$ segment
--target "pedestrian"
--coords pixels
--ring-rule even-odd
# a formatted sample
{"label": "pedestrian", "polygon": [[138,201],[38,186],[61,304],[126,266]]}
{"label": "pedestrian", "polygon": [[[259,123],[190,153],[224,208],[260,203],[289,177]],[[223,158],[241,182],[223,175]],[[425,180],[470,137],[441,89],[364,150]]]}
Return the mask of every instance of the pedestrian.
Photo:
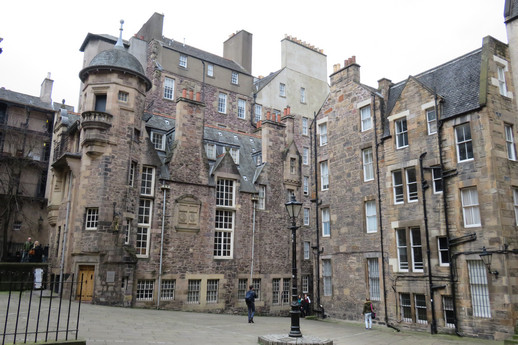
{"label": "pedestrian", "polygon": [[22,257],[21,262],[28,262],[29,260],[29,252],[33,247],[32,237],[28,237],[26,242],[24,243],[23,248]]}
{"label": "pedestrian", "polygon": [[371,329],[372,327],[372,313],[374,312],[373,308],[372,303],[369,299],[370,298],[366,298],[366,300],[363,306],[363,312],[365,321],[365,325],[366,329]]}
{"label": "pedestrian", "polygon": [[39,241],[35,241],[34,244],[33,250],[32,250],[29,252],[33,254],[31,255],[30,256],[30,262],[42,262],[43,250],[42,246],[40,245]]}
{"label": "pedestrian", "polygon": [[248,290],[245,296],[245,301],[247,305],[248,313],[248,323],[254,323],[254,320],[253,320],[255,312],[255,298],[257,298],[258,297],[254,289],[253,285],[250,285]]}
{"label": "pedestrian", "polygon": [[300,316],[304,318],[305,317],[304,312],[304,308],[303,306],[304,300],[300,294],[298,296],[297,304],[298,302],[298,307],[300,311]]}
{"label": "pedestrian", "polygon": [[310,297],[306,294],[304,294],[304,300],[303,305],[304,311],[304,315],[307,316],[309,315],[310,308],[310,304],[311,302]]}

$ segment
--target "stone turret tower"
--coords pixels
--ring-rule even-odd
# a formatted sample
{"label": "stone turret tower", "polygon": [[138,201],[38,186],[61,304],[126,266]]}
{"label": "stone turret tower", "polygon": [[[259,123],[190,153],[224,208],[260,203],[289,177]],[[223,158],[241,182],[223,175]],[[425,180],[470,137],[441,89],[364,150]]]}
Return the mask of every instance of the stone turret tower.
{"label": "stone turret tower", "polygon": [[[122,26],[121,36],[113,48],[100,53],[78,74],[83,84],[81,102],[79,106],[80,116],[79,164],[73,169],[74,177],[72,184],[73,192],[70,222],[70,241],[67,249],[74,254],[67,270],[83,275],[86,266],[90,269],[87,277],[91,277],[95,301],[107,304],[120,304],[123,300],[127,302],[126,293],[131,294],[135,256],[126,244],[124,229],[131,227],[136,222],[139,198],[138,177],[145,145],[141,145],[144,141],[143,115],[146,93],[151,87],[151,83],[138,59],[126,51],[122,43]],[[125,288],[120,290],[121,282]]]}

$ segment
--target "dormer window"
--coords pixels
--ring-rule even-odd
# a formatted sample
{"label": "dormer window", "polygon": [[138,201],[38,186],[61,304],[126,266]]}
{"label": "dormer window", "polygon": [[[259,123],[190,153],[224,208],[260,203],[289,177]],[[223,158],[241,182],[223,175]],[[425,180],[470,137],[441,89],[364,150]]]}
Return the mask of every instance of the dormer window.
{"label": "dormer window", "polygon": [[239,165],[239,149],[237,148],[230,148],[230,153],[235,164]]}
{"label": "dormer window", "polygon": [[151,134],[151,142],[153,143],[154,147],[156,150],[165,151],[165,138],[166,136],[164,134],[152,131]]}

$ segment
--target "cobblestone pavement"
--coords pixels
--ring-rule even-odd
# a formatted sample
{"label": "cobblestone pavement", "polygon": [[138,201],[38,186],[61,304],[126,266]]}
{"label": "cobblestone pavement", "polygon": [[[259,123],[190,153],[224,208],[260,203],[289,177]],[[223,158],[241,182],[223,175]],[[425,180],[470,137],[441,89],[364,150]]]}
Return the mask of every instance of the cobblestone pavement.
{"label": "cobblestone pavement", "polygon": [[[87,340],[87,344],[104,344],[108,345],[121,344],[137,345],[148,344],[216,344],[220,345],[257,344],[259,335],[290,333],[290,317],[255,317],[255,323],[249,324],[245,315],[229,315],[181,312],[158,310],[131,309],[90,305],[82,305],[79,337]],[[374,325],[372,330],[365,330],[363,322],[348,322],[334,319],[318,320],[301,319],[301,330],[303,335],[333,340],[334,345],[371,344],[425,345],[452,344],[464,345],[473,344],[503,344],[503,342],[488,341],[444,335],[431,335],[427,333],[409,332],[405,331],[397,332],[385,326]]]}
{"label": "cobblestone pavement", "polygon": [[[259,336],[290,333],[290,317],[276,317],[256,316],[253,324],[248,324],[246,315],[235,315],[183,312],[162,310],[110,307],[83,303],[80,308],[79,339],[86,339],[88,345],[149,345],[186,344],[190,345],[205,344],[230,345],[257,344]],[[373,330],[366,330],[360,319],[356,322],[328,318],[323,320],[300,319],[302,336],[333,340],[334,345],[381,344],[416,345],[469,345],[490,345],[503,344],[503,342],[489,341],[445,335],[433,335],[423,332],[395,331],[391,328],[380,325],[373,325]],[[0,320],[5,320],[7,295],[0,293]],[[16,309],[10,309],[9,318],[16,318]],[[77,310],[77,303],[72,301],[72,310]],[[26,321],[26,317],[20,320],[22,324]],[[31,319],[36,314],[32,312]]]}

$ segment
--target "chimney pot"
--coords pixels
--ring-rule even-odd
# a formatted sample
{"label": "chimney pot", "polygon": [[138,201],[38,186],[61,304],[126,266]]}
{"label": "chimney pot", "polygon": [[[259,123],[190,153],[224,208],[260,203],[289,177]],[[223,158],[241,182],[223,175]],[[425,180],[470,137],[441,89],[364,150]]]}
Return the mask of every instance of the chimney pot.
{"label": "chimney pot", "polygon": [[196,101],[200,102],[201,100],[201,94],[202,93],[198,92],[196,94]]}
{"label": "chimney pot", "polygon": [[287,115],[290,115],[290,106],[289,106],[285,109],[287,109]]}
{"label": "chimney pot", "polygon": [[183,89],[182,92],[182,97],[185,98],[186,98],[187,94],[187,90],[185,89]]}
{"label": "chimney pot", "polygon": [[193,97],[193,90],[189,90],[189,99],[191,99],[192,101]]}

